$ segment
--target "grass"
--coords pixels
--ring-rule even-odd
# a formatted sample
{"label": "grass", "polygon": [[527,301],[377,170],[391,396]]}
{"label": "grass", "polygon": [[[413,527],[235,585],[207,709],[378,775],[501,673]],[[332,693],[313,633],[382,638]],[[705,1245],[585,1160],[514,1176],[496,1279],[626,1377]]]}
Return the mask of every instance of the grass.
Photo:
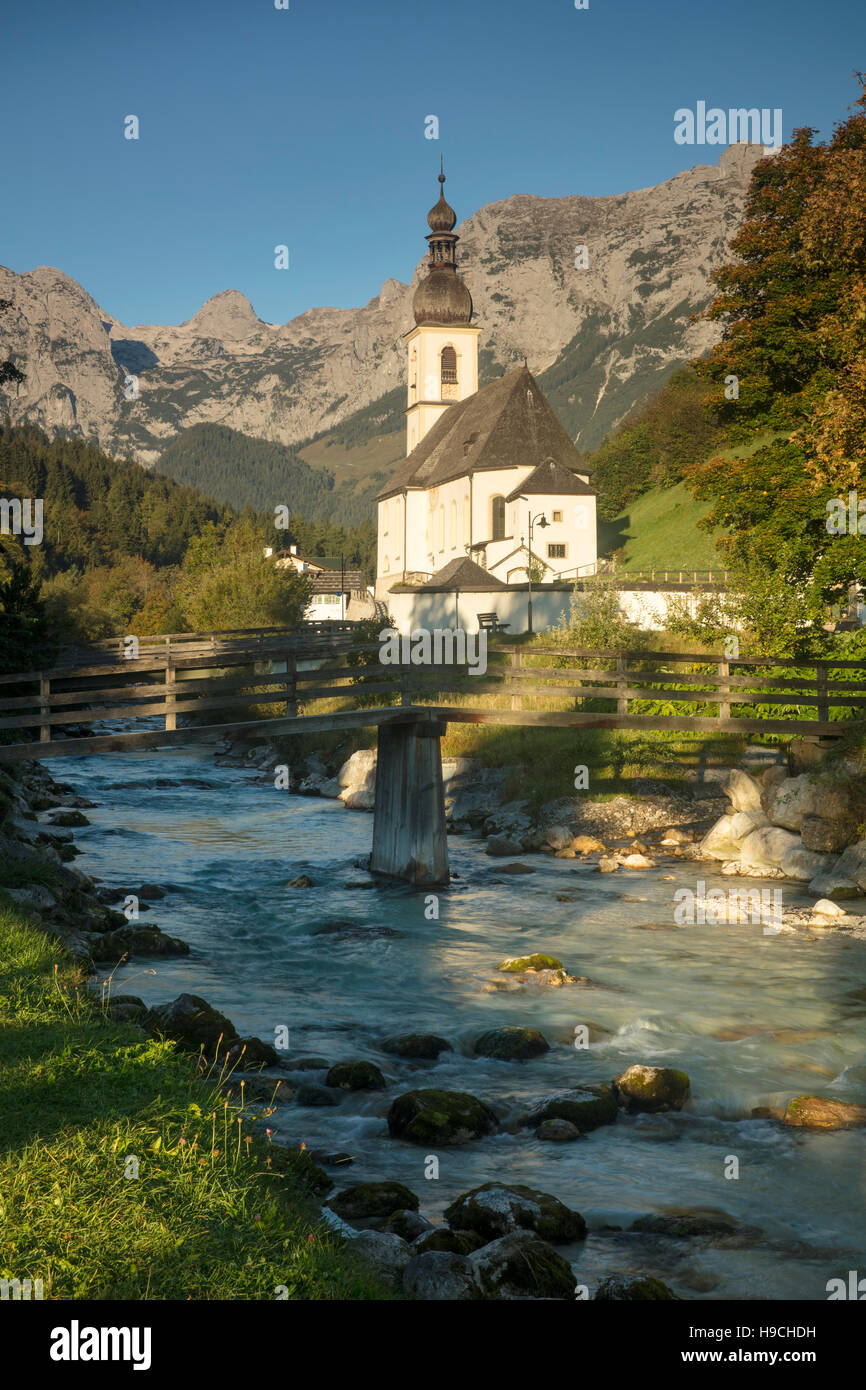
{"label": "grass", "polygon": [[196,1077],[201,1064],[168,1042],[147,1039],[136,1026],[112,1022],[80,971],[48,936],[13,907],[0,909],[0,1279],[42,1279],[45,1299],[152,1300],[377,1299],[393,1297],[322,1222],[310,1182],[317,1170],[302,1157],[270,1145],[234,1085],[228,1095],[218,1076]]}

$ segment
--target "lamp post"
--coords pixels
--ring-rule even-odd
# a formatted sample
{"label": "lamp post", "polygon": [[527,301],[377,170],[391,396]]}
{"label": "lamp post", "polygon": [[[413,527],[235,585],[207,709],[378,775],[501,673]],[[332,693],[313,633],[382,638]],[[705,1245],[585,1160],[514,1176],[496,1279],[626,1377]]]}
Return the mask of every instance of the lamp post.
{"label": "lamp post", "polygon": [[[533,528],[536,523],[543,529],[549,525],[543,512],[538,513],[535,517],[531,516],[531,506],[528,513],[528,542],[529,562],[527,567],[528,581],[528,634],[533,634],[532,597],[532,540]],[[529,499],[523,495],[519,495],[519,500],[529,501]]]}

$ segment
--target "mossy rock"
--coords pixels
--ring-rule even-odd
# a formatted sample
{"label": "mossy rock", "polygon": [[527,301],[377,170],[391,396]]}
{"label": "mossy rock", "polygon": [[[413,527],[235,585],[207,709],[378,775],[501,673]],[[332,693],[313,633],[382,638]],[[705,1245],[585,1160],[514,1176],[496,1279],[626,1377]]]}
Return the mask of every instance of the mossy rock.
{"label": "mossy rock", "polygon": [[379,1181],[354,1184],[339,1192],[325,1204],[344,1220],[350,1224],[358,1220],[377,1218],[384,1221],[397,1211],[418,1211],[420,1199],[404,1184],[394,1181]]}
{"label": "mossy rock", "polygon": [[752,1228],[741,1228],[735,1219],[724,1212],[695,1210],[691,1211],[660,1213],[645,1216],[632,1223],[629,1229],[636,1232],[669,1236],[677,1238],[727,1238],[740,1234],[747,1235]]}
{"label": "mossy rock", "polygon": [[433,1034],[409,1033],[388,1038],[381,1045],[383,1051],[405,1058],[428,1060],[436,1060],[441,1052],[452,1049],[452,1045],[442,1037]]}
{"label": "mossy rock", "polygon": [[531,1232],[518,1232],[503,1237],[486,1245],[468,1258],[485,1300],[518,1299],[525,1297],[574,1300],[576,1281],[570,1265],[553,1247]]}
{"label": "mossy rock", "polygon": [[613,1092],[620,1106],[630,1113],[656,1113],[674,1110],[680,1110],[690,1095],[690,1079],[684,1071],[671,1068],[659,1068],[650,1066],[634,1065],[616,1077],[611,1084]]}
{"label": "mossy rock", "polygon": [[662,1281],[653,1277],[647,1277],[634,1279],[620,1276],[610,1276],[600,1284],[595,1295],[595,1300],[608,1301],[663,1301],[678,1300],[678,1296]]}
{"label": "mossy rock", "polygon": [[80,811],[76,810],[68,810],[58,812],[51,817],[49,824],[52,826],[71,828],[89,826],[91,823],[87,817]]}
{"label": "mossy rock", "polygon": [[498,966],[498,970],[513,973],[554,969],[564,970],[563,963],[557,957],[541,953],[536,953],[531,955],[503,960]]}
{"label": "mossy rock", "polygon": [[325,1079],[325,1084],[330,1087],[338,1088],[349,1091],[382,1090],[386,1089],[385,1079],[380,1070],[374,1063],[364,1060],[338,1063],[331,1067]]}
{"label": "mossy rock", "polygon": [[270,1159],[271,1171],[293,1177],[317,1197],[324,1197],[334,1186],[334,1180],[312,1160],[307,1152],[286,1148],[272,1142],[268,1146],[267,1155]]}
{"label": "mossy rock", "polygon": [[549,1044],[539,1030],[525,1027],[506,1026],[487,1030],[475,1041],[474,1048],[476,1055],[504,1061],[519,1061],[528,1060],[543,1054],[550,1050]]}
{"label": "mossy rock", "polygon": [[421,1089],[404,1093],[392,1103],[387,1116],[389,1131],[392,1136],[423,1145],[441,1144],[448,1145],[464,1143],[494,1132],[498,1127],[497,1117],[490,1107],[475,1097],[466,1093],[434,1089]]}
{"label": "mossy rock", "polygon": [[521,1124],[535,1128],[549,1120],[558,1119],[569,1121],[582,1133],[590,1132],[605,1124],[612,1123],[617,1119],[618,1107],[610,1088],[603,1084],[590,1083],[584,1086],[553,1093],[537,1104],[521,1119]]}
{"label": "mossy rock", "polygon": [[487,1242],[480,1236],[470,1231],[460,1231],[437,1229],[413,1245],[413,1249],[419,1254],[434,1251],[441,1251],[466,1256],[481,1248]]}
{"label": "mossy rock", "polygon": [[470,1230],[489,1241],[520,1230],[530,1230],[546,1241],[565,1243],[584,1238],[586,1234],[586,1225],[582,1216],[551,1195],[529,1187],[488,1182],[460,1196],[446,1208],[444,1215],[450,1226],[457,1230]]}

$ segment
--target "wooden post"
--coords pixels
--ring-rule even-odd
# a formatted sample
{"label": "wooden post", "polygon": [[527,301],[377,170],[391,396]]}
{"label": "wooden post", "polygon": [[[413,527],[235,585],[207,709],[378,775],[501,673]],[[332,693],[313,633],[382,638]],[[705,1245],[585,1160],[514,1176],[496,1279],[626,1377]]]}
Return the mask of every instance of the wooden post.
{"label": "wooden post", "polygon": [[50,680],[40,674],[40,742],[49,742],[51,738],[50,715]]}
{"label": "wooden post", "polygon": [[[627,687],[627,658],[625,654],[619,653],[616,659],[616,684],[619,691],[624,692]],[[617,696],[617,715],[628,715],[628,700],[624,693]]]}
{"label": "wooden post", "polygon": [[819,722],[829,722],[829,709],[827,685],[827,664],[819,660],[816,664],[816,691],[818,699],[817,716]]}
{"label": "wooden post", "polygon": [[728,661],[719,661],[718,666],[718,675],[720,679],[718,698],[719,719],[730,720],[730,687],[729,682],[730,670]]}
{"label": "wooden post", "polygon": [[[512,692],[510,705],[511,711],[517,711],[521,709],[521,697],[518,692],[519,690],[519,683],[512,677]],[[513,671],[518,671],[522,666],[522,650],[517,648],[512,651],[511,664]]]}
{"label": "wooden post", "polygon": [[170,658],[167,657],[164,676],[165,698],[165,730],[176,730],[176,714],[174,709],[176,700],[175,668]]}
{"label": "wooden post", "polygon": [[286,715],[290,717],[297,717],[298,713],[297,690],[297,658],[292,654],[286,654]]}
{"label": "wooden post", "polygon": [[401,706],[407,706],[411,704],[411,694],[409,680],[409,668],[405,665],[401,663],[400,670],[400,680]]}
{"label": "wooden post", "polygon": [[422,718],[400,723],[379,725],[372,852],[370,859],[370,871],[405,880],[417,886],[446,885],[450,880],[447,844],[440,740],[448,727],[435,718]]}

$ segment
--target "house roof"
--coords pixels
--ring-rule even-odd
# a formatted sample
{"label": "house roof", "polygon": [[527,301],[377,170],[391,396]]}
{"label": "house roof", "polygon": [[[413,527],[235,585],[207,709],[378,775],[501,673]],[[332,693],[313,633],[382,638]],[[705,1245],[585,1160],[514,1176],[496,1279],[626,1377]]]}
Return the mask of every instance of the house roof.
{"label": "house roof", "polygon": [[[528,368],[523,367],[496,379],[471,396],[448,407],[408,457],[399,464],[390,482],[378,494],[380,501],[409,488],[432,488],[475,471],[532,465],[536,466],[551,458],[566,480],[573,480],[575,471],[590,472]],[[586,484],[579,484],[582,490],[590,492]]]}
{"label": "house roof", "polygon": [[529,476],[513,491],[506,498],[506,502],[511,502],[523,494],[596,496],[595,491],[569,468],[564,467],[552,458],[547,458],[537,466]]}
{"label": "house roof", "polygon": [[471,591],[497,590],[505,588],[504,583],[467,557],[459,557],[450,561],[426,582],[420,586],[420,590],[442,589]]}
{"label": "house roof", "polygon": [[362,570],[348,568],[341,572],[339,568],[335,570],[324,570],[318,573],[304,575],[310,583],[313,593],[328,593],[355,592],[364,590],[366,586]]}

